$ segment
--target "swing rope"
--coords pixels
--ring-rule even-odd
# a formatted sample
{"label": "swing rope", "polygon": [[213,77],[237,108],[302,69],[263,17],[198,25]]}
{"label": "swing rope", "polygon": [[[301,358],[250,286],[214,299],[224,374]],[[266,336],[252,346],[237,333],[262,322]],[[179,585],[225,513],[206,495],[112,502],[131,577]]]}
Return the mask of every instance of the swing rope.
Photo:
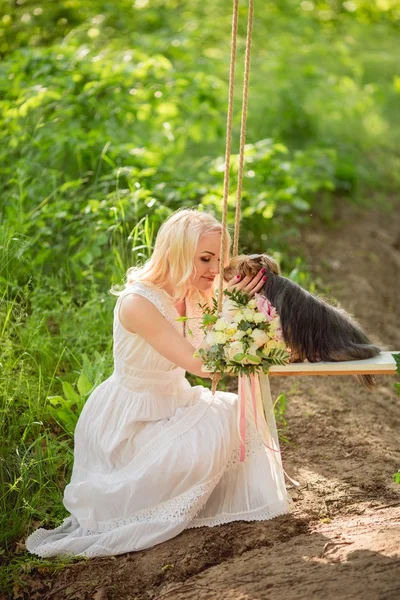
{"label": "swing rope", "polygon": [[[221,252],[221,272],[218,291],[218,314],[222,309],[224,280],[222,274],[223,265],[227,244],[227,237],[226,233],[229,191],[229,180],[231,151],[234,89],[234,84],[237,42],[238,18],[238,8],[239,0],[233,0],[233,6],[229,84],[225,162],[222,219]],[[238,180],[234,235],[233,256],[238,254],[241,211],[242,184],[246,133],[246,125],[248,105],[248,96],[251,50],[254,4],[254,0],[249,0],[245,55],[244,77],[242,103]],[[214,394],[221,375],[217,372],[212,378],[212,389]]]}
{"label": "swing rope", "polygon": [[[224,185],[222,216],[221,261],[225,255],[227,242],[226,230],[228,206],[229,188],[230,159],[231,153],[232,129],[235,67],[237,40],[238,18],[238,6],[239,0],[234,0],[233,5],[231,52],[229,83],[229,92],[227,122],[226,147],[225,156]],[[242,186],[247,113],[248,109],[248,94],[251,52],[251,42],[254,8],[254,0],[249,0],[249,5],[247,29],[245,59],[241,124],[238,180],[234,237],[233,257],[238,254],[238,246],[240,227]],[[223,291],[223,277],[221,276],[219,281],[218,298],[218,312],[222,311]]]}
{"label": "swing rope", "polygon": [[224,185],[222,215],[222,228],[220,262],[220,266],[221,272],[219,280],[218,297],[218,312],[222,311],[223,289],[223,285],[224,281],[222,272],[227,243],[227,237],[226,233],[229,190],[229,178],[231,150],[233,106],[234,98],[234,82],[237,38],[238,18],[238,4],[239,0],[234,0],[232,23],[231,48],[230,68],[229,77],[229,89],[226,139],[225,160]]}
{"label": "swing rope", "polygon": [[241,211],[242,184],[244,160],[245,143],[246,137],[246,128],[248,105],[248,95],[251,53],[251,49],[254,5],[253,0],[249,0],[247,31],[245,57],[244,81],[243,86],[242,111],[241,123],[240,140],[239,165],[237,195],[234,236],[233,255],[234,257],[238,255],[239,238]]}

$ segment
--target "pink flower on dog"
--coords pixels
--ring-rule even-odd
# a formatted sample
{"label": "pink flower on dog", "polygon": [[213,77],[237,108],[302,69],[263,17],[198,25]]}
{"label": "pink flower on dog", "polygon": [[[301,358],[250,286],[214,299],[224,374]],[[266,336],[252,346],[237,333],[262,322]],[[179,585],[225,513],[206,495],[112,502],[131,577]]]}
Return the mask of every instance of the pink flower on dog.
{"label": "pink flower on dog", "polygon": [[277,315],[277,312],[275,308],[266,297],[256,293],[255,295],[255,299],[257,303],[257,310],[265,315],[267,322],[271,322]]}

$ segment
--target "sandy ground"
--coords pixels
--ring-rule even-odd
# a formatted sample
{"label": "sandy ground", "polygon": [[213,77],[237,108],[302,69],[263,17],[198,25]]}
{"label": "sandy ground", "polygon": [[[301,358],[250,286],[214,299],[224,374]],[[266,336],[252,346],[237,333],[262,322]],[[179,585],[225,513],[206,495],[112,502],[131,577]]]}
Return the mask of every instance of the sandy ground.
{"label": "sandy ground", "polygon": [[[288,402],[286,434],[291,443],[283,445],[283,458],[286,471],[301,483],[300,488],[289,487],[294,506],[291,514],[269,521],[248,523],[239,522],[217,527],[187,530],[172,540],[146,551],[76,563],[56,573],[46,568],[29,573],[29,590],[16,597],[38,599],[151,600],[162,599],[307,600],[311,599],[366,600],[400,600],[400,485],[393,483],[392,474],[400,468],[400,401],[395,394],[393,377],[380,375],[376,391],[368,392],[352,377],[337,377],[271,378],[272,394],[286,393]],[[389,349],[400,351],[400,306],[398,294],[400,281],[400,211],[366,211],[345,207],[339,213],[334,227],[317,226],[305,231],[297,242],[305,252],[314,275],[330,287],[330,294],[357,318],[374,340]]]}

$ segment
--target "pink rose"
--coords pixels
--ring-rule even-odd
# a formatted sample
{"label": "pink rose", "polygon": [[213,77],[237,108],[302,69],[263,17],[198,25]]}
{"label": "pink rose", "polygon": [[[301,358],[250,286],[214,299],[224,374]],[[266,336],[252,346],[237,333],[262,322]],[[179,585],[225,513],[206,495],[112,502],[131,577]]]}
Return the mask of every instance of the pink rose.
{"label": "pink rose", "polygon": [[255,293],[255,299],[257,303],[257,310],[265,315],[267,322],[271,322],[277,315],[277,312],[275,308],[265,296]]}

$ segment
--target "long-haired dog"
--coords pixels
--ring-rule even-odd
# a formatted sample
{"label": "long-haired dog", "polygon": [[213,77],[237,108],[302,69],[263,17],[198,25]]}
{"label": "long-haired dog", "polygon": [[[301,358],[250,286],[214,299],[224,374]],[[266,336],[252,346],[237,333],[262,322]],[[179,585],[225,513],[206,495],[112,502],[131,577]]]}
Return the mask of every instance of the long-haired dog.
{"label": "long-haired dog", "polygon": [[[280,275],[279,265],[269,256],[261,253],[261,255],[237,255],[224,270],[224,278],[227,282],[237,275],[254,277],[262,267],[266,268],[267,280],[261,292],[276,309],[280,317],[283,337],[285,342],[291,350],[291,362],[300,362],[307,360],[311,362],[360,360],[373,357],[380,353],[380,348],[372,343],[356,321],[344,309],[333,307],[320,298],[302,289],[299,285]],[[373,375],[357,375],[357,379],[368,389],[372,389],[377,383]]]}

